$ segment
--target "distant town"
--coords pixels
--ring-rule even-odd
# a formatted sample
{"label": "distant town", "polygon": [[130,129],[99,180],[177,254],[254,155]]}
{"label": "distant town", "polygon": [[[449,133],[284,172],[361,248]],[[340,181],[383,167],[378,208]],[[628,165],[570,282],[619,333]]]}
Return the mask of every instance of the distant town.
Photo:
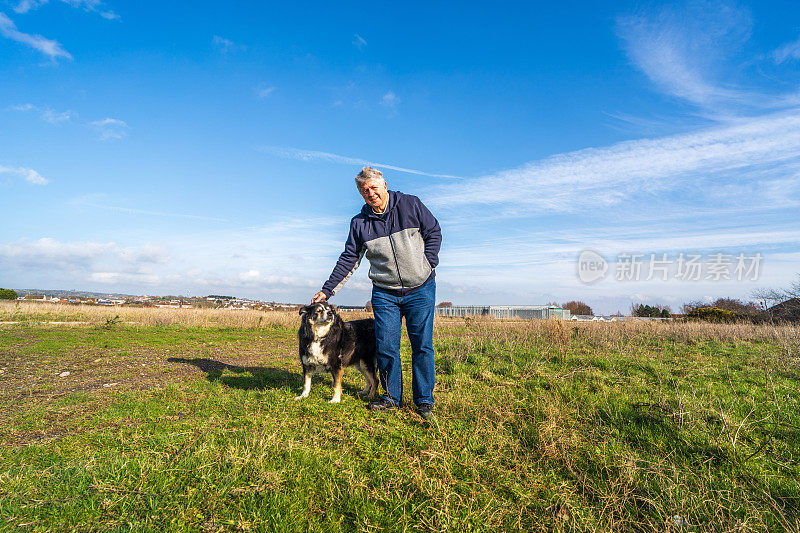
{"label": "distant town", "polygon": [[[144,307],[187,309],[191,308],[264,311],[297,309],[303,304],[264,301],[225,295],[190,296],[176,295],[159,296],[85,292],[80,291],[28,289],[15,289],[17,300],[41,303],[110,306]],[[555,318],[574,321],[612,321],[623,320],[623,316],[596,316],[592,314],[571,314],[570,309],[555,305],[507,306],[455,306],[450,302],[442,302],[436,306],[436,315],[453,317],[480,316],[489,316],[497,318],[540,319]],[[337,306],[339,310],[348,311],[360,310],[371,311],[371,305],[368,301],[364,306]]]}
{"label": "distant town", "polygon": [[[58,304],[74,304],[108,306],[148,307],[167,308],[200,308],[242,310],[276,310],[297,309],[300,304],[263,301],[224,295],[191,296],[173,295],[160,296],[146,295],[131,295],[111,293],[100,293],[81,291],[29,289],[13,289],[17,294],[17,300]],[[363,310],[365,306],[336,306],[341,309],[352,310]]]}
{"label": "distant town", "polygon": [[[624,315],[620,312],[610,315],[595,314],[585,302],[571,301],[560,305],[553,303],[542,305],[455,305],[451,302],[440,302],[435,309],[436,315],[444,317],[471,317],[480,316],[504,319],[555,319],[580,322],[655,321],[691,318],[714,321],[726,321],[745,320],[753,322],[770,321],[800,322],[800,298],[787,293],[785,297],[779,298],[780,303],[771,307],[729,298],[719,298],[711,303],[697,302],[684,304],[682,313],[672,312],[667,306],[632,305],[629,313]],[[18,289],[0,289],[0,300],[11,300],[49,304],[63,304],[186,309],[213,309],[265,311],[299,309],[303,304],[258,300],[225,295],[188,296],[178,295],[155,296],[151,295],[133,295],[66,290]],[[371,302],[367,301],[364,306],[336,305],[340,311],[371,311]]]}

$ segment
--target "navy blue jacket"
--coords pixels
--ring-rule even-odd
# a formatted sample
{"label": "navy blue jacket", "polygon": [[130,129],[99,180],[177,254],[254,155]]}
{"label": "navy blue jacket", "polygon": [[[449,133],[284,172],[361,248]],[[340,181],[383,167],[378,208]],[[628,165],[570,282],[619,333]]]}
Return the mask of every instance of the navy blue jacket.
{"label": "navy blue jacket", "polygon": [[388,290],[397,295],[404,295],[420,287],[435,276],[434,270],[438,263],[438,254],[441,244],[441,231],[438,221],[417,197],[396,191],[388,191],[389,199],[387,207],[383,214],[377,216],[369,205],[365,204],[359,214],[352,218],[348,237],[344,249],[330,277],[322,287],[322,291],[329,298],[341,289],[358,267],[365,254],[370,263],[369,276],[375,286]]}

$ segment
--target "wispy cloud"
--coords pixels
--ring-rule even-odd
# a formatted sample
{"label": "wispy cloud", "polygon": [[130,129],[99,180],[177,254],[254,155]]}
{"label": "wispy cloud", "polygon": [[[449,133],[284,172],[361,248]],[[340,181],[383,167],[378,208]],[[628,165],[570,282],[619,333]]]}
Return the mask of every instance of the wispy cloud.
{"label": "wispy cloud", "polygon": [[68,59],[72,59],[72,57],[57,41],[46,38],[40,35],[29,34],[19,31],[14,23],[4,14],[0,12],[0,34],[4,37],[26,45],[37,50],[47,56],[52,60],[62,57]]}
{"label": "wispy cloud", "polygon": [[14,105],[9,106],[8,109],[14,111],[18,111],[23,112],[32,110],[36,109],[34,108],[36,107],[29,103],[26,104]]}
{"label": "wispy cloud", "polygon": [[69,110],[59,112],[47,107],[40,108],[29,103],[24,104],[8,106],[8,110],[23,112],[34,111],[38,112],[42,120],[51,124],[56,124],[64,122],[68,122],[78,114],[73,111]]}
{"label": "wispy cloud", "polygon": [[42,112],[42,119],[47,122],[53,124],[64,122],[68,122],[75,116],[74,112],[69,110],[61,112],[55,111],[49,108],[45,108]]}
{"label": "wispy cloud", "polygon": [[0,175],[5,174],[18,176],[22,178],[27,182],[34,185],[46,185],[49,181],[38,173],[38,172],[32,169],[24,167],[10,167],[0,166]]}
{"label": "wispy cloud", "polygon": [[701,197],[729,183],[759,183],[798,175],[794,165],[800,164],[800,113],[796,111],[740,121],[733,125],[717,127],[694,133],[625,142],[602,148],[593,148],[557,155],[453,186],[440,185],[431,191],[431,201],[443,207],[451,206],[501,204],[508,209],[524,211],[531,208],[552,212],[576,212],[590,208],[611,207],[638,195],[659,192],[689,190]]}
{"label": "wispy cloud", "polygon": [[124,121],[113,118],[106,118],[101,120],[90,122],[90,125],[98,132],[100,140],[120,139],[126,137],[128,126]]}
{"label": "wispy cloud", "polygon": [[265,98],[272,94],[277,88],[273,86],[268,86],[265,84],[260,84],[255,90],[256,94],[258,98]]}
{"label": "wispy cloud", "polygon": [[373,166],[397,171],[405,173],[432,177],[436,178],[463,179],[463,177],[454,175],[434,173],[401,167],[360,158],[350,157],[319,151],[306,150],[288,147],[262,146],[256,149],[262,152],[274,155],[288,159],[294,159],[304,161],[324,161],[333,163],[350,165],[355,166]]}
{"label": "wispy cloud", "polygon": [[785,44],[773,51],[771,55],[776,64],[781,64],[789,60],[796,60],[800,59],[800,38],[798,40]]}
{"label": "wispy cloud", "polygon": [[771,58],[777,65],[800,53],[800,43],[789,43],[767,55],[761,54],[744,58],[738,55],[749,44],[753,25],[749,11],[735,4],[717,0],[687,1],[662,5],[655,9],[643,9],[634,14],[617,17],[616,31],[632,63],[646,75],[660,91],[697,107],[699,115],[712,120],[721,121],[766,110],[786,109],[798,105],[798,96],[795,92],[781,93],[751,77],[747,83],[740,83],[743,70]]}
{"label": "wispy cloud", "polygon": [[384,107],[396,113],[400,100],[396,94],[392,91],[388,91],[381,97],[380,104]]}
{"label": "wispy cloud", "polygon": [[214,35],[212,39],[212,44],[216,47],[223,53],[227,53],[232,51],[241,50],[245,50],[246,46],[238,44],[230,40],[217,35]]}
{"label": "wispy cloud", "polygon": [[352,43],[355,46],[360,50],[362,50],[367,45],[367,41],[361,36],[355,33]]}
{"label": "wispy cloud", "polygon": [[22,0],[14,7],[14,11],[21,14],[26,13],[43,5],[47,3],[50,0]]}
{"label": "wispy cloud", "polygon": [[647,12],[619,17],[617,21],[617,33],[623,40],[627,53],[634,64],[661,89],[672,95],[697,105],[704,106],[732,101],[740,101],[745,97],[738,89],[721,86],[713,77],[719,70],[719,62],[749,38],[752,23],[749,13],[744,10],[716,1],[704,2],[692,2],[661,7],[657,12]]}
{"label": "wispy cloud", "polygon": [[[117,14],[110,10],[103,10],[103,1],[97,0],[61,0],[61,2],[75,8],[78,8],[88,12],[96,12],[102,17],[109,20],[115,20],[121,18]],[[49,0],[21,0],[14,9],[15,12],[22,14],[38,8],[49,3]]]}
{"label": "wispy cloud", "polygon": [[196,220],[203,220],[217,222],[231,222],[228,219],[191,214],[167,212],[147,210],[119,206],[100,204],[82,199],[73,200],[73,205],[77,205],[85,207],[119,212],[133,214],[160,217],[182,218]]}

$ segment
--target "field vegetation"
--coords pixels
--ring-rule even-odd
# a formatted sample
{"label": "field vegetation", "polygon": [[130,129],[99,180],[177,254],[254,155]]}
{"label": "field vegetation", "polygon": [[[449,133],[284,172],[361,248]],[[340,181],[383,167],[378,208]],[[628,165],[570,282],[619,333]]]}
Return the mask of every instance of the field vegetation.
{"label": "field vegetation", "polygon": [[[477,319],[437,319],[435,334],[437,356],[436,419],[428,425],[410,407],[410,374],[406,372],[406,407],[398,412],[372,414],[356,396],[363,383],[357,371],[346,372],[342,404],[327,404],[332,392],[330,376],[318,376],[308,400],[294,401],[303,381],[296,354],[298,315],[288,312],[78,307],[0,302],[0,530],[157,531],[491,531],[800,531],[800,327],[788,325],[689,322],[579,323]],[[403,355],[407,363],[411,353],[404,336]]]}

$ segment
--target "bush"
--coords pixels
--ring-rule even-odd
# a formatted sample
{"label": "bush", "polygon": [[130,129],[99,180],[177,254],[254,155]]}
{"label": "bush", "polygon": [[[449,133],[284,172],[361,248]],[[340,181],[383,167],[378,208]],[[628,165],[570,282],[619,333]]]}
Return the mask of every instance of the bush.
{"label": "bush", "polygon": [[17,293],[14,290],[10,289],[4,289],[0,288],[0,300],[16,300],[18,297]]}
{"label": "bush", "polygon": [[684,311],[687,315],[697,308],[717,308],[726,311],[730,311],[738,314],[744,317],[755,317],[761,314],[761,311],[755,302],[744,302],[738,299],[722,297],[710,303],[701,301],[691,302],[684,304]]}
{"label": "bush", "polygon": [[564,303],[561,307],[569,310],[572,315],[592,315],[593,317],[593,312],[590,306],[583,302],[579,301],[569,301],[571,302]]}
{"label": "bush", "polygon": [[632,315],[639,317],[664,318],[670,318],[671,315],[668,307],[660,306],[652,306],[641,304],[637,306],[632,306]]}
{"label": "bush", "polygon": [[712,322],[733,322],[743,317],[740,314],[734,311],[729,311],[721,309],[717,307],[698,307],[689,312],[685,317],[689,319],[697,319]]}

